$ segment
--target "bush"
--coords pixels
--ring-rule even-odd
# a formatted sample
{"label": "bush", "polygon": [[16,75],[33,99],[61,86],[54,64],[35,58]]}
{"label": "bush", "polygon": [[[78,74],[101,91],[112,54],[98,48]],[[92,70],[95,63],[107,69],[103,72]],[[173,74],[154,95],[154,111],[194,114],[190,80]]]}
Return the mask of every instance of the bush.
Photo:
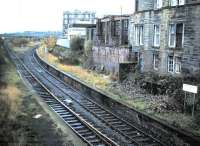
{"label": "bush", "polygon": [[84,48],[84,39],[80,38],[82,37],[76,36],[74,37],[70,40],[70,47],[71,51],[75,52],[79,52],[82,53]]}
{"label": "bush", "polygon": [[76,65],[80,63],[82,58],[84,46],[84,40],[78,36],[73,37],[70,41],[70,49],[63,50],[61,49],[63,51],[65,52],[60,52],[59,60],[63,63]]}
{"label": "bush", "polygon": [[28,44],[29,41],[25,38],[14,38],[12,41],[12,43],[15,44],[13,45],[18,47],[25,46],[27,44]]}
{"label": "bush", "polygon": [[69,64],[76,65],[80,63],[80,57],[79,59],[80,55],[75,52],[70,50],[65,50],[67,51],[63,52],[61,56],[59,56],[59,60],[62,64],[63,63]]}
{"label": "bush", "polygon": [[47,47],[49,52],[52,52],[54,49],[56,45],[57,39],[55,37],[51,36],[52,37],[49,37],[43,40],[44,45]]}

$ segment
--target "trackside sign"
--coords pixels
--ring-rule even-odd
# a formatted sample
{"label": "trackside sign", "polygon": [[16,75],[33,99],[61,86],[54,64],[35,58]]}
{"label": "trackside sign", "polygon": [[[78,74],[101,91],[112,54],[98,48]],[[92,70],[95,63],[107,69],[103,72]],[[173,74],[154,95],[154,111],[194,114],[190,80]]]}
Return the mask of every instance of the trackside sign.
{"label": "trackside sign", "polygon": [[183,91],[189,92],[192,93],[197,94],[198,90],[198,87],[196,86],[191,85],[187,84],[183,84]]}

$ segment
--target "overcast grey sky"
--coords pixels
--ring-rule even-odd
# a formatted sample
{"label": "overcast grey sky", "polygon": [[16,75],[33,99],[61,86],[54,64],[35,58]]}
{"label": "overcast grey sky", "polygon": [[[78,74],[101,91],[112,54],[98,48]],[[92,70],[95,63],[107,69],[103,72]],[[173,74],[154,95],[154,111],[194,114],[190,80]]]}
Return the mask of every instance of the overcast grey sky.
{"label": "overcast grey sky", "polygon": [[98,17],[100,17],[106,14],[120,14],[120,6],[122,6],[123,14],[133,13],[134,5],[134,0],[1,0],[0,9],[0,33],[5,32],[28,31],[37,31],[58,30],[62,30],[62,17],[63,11],[67,10],[72,11],[76,9],[79,10],[85,10],[92,11],[96,12]]}

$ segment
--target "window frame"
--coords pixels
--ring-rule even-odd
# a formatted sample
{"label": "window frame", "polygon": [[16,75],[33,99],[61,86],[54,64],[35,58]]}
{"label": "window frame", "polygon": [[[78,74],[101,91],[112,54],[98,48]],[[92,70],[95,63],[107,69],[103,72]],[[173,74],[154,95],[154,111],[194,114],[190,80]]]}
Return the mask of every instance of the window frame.
{"label": "window frame", "polygon": [[[182,24],[182,39],[181,37],[182,40],[181,44],[181,48],[184,48],[184,27],[185,27],[184,23],[176,23],[176,35],[177,33],[177,26],[178,24]],[[177,42],[176,40],[175,47],[177,47]],[[176,38],[177,40],[177,35]]]}
{"label": "window frame", "polygon": [[[169,35],[168,40],[169,38],[168,42],[168,46],[171,48],[176,48],[177,43],[176,45],[177,42],[176,41],[177,37],[176,39],[177,36],[176,33],[177,35],[177,24],[182,24],[183,25],[182,32],[182,43],[181,41],[182,45],[181,43],[181,48],[184,48],[184,43],[185,29],[184,31],[185,27],[185,24],[182,22],[178,23],[171,23],[169,24],[169,28],[168,37]],[[175,44],[171,45],[171,34],[173,33],[170,32],[171,28],[171,25],[174,25],[175,27],[174,32],[175,30],[174,34],[175,40],[174,38],[174,43]]]}
{"label": "window frame", "polygon": [[[154,24],[154,31],[153,42],[153,46],[156,47],[160,47],[160,33],[161,35],[160,29],[160,25],[156,24]],[[158,40],[158,44],[156,44],[157,42],[157,38]],[[159,31],[157,31],[157,29],[158,27]],[[157,37],[158,34],[158,39]]]}
{"label": "window frame", "polygon": [[162,2],[163,4],[163,0],[155,0],[155,9],[161,9],[163,5]]}
{"label": "window frame", "polygon": [[124,30],[128,30],[129,25],[129,21],[130,20],[127,19],[123,20],[124,22],[123,21],[124,25]]}
{"label": "window frame", "polygon": [[[174,56],[174,72],[178,74],[182,73],[181,72],[181,68],[182,66],[181,62],[181,57],[177,56]],[[179,67],[177,71],[177,66],[180,66]],[[179,58],[180,60],[178,60]],[[179,65],[177,65],[177,64],[178,64]]]}
{"label": "window frame", "polygon": [[[174,23],[170,23],[169,26],[169,31],[168,36],[169,34],[168,46],[171,48],[175,48],[176,46],[176,24]],[[174,29],[174,43],[175,44],[171,45],[171,33],[172,35],[171,30],[172,30],[171,27],[173,24],[175,28]]]}
{"label": "window frame", "polygon": [[144,45],[144,26],[142,25],[140,25],[139,30],[140,34],[138,35],[140,36],[139,43],[140,45]]}
{"label": "window frame", "polygon": [[181,6],[185,5],[185,0],[170,0],[170,6]]}
{"label": "window frame", "polygon": [[134,35],[135,33],[134,37],[135,45],[138,46],[139,46],[139,27],[140,26],[136,25],[134,27]]}
{"label": "window frame", "polygon": [[135,33],[134,38],[135,44],[136,46],[140,46],[144,45],[144,28],[143,24],[136,24],[134,28],[135,28],[134,31],[135,29],[134,33],[135,31],[134,35]]}
{"label": "window frame", "polygon": [[[167,63],[168,69],[167,69],[169,73],[173,73],[180,74],[181,72],[182,65],[181,61],[181,57],[179,56],[168,55],[168,58]],[[179,66],[178,69],[177,71],[177,66]],[[177,60],[180,59],[179,61]],[[171,57],[173,58],[170,58]]]}
{"label": "window frame", "polygon": [[[158,64],[157,68],[156,65],[156,59],[159,59],[159,54],[153,54],[153,69],[157,71],[158,71],[159,66],[158,68],[159,64]],[[158,58],[156,58],[157,55]]]}
{"label": "window frame", "polygon": [[176,0],[170,0],[170,6],[177,6],[178,5],[178,1]]}
{"label": "window frame", "polygon": [[[174,56],[170,55],[168,55],[167,66],[168,64],[168,72],[170,73],[174,73]],[[172,64],[169,63],[172,62]],[[171,60],[170,61],[170,59],[171,59]],[[172,69],[172,70],[171,71],[171,69]]]}
{"label": "window frame", "polygon": [[112,23],[111,26],[112,31],[111,29],[112,33],[112,37],[113,35],[114,37],[118,35],[117,26],[117,21],[115,20],[110,22]]}

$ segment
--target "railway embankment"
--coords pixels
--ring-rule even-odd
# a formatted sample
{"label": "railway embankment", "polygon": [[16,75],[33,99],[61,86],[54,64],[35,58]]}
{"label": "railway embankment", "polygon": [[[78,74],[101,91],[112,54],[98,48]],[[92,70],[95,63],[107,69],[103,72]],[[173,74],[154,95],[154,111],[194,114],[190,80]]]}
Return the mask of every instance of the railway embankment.
{"label": "railway embankment", "polygon": [[[90,84],[88,85],[87,81],[84,81],[84,79],[80,79],[80,77],[77,78],[72,72],[68,72],[68,73],[63,72],[61,68],[59,68],[59,64],[55,63],[55,62],[51,64],[48,61],[49,56],[48,52],[45,57],[40,54],[42,52],[36,52],[39,54],[38,59],[39,59],[41,64],[51,72],[55,75],[61,78],[68,84],[88,95],[92,98],[91,99],[112,111],[113,112],[124,118],[124,119],[136,124],[142,128],[148,129],[148,131],[152,133],[151,134],[155,133],[159,133],[160,135],[159,136],[164,138],[165,140],[169,140],[168,137],[174,137],[170,140],[180,143],[181,139],[189,142],[189,141],[194,144],[195,144],[196,141],[198,145],[198,139],[199,137],[188,133],[185,129],[184,131],[181,127],[178,127],[170,126],[169,121],[165,121],[158,118],[151,114],[146,113],[145,111],[141,111],[137,109],[136,108],[124,103],[122,100],[118,100],[110,96],[110,94],[101,89],[100,90],[95,88],[95,87]],[[193,137],[194,139],[192,140],[189,138]],[[48,65],[47,62],[49,63]]]}

